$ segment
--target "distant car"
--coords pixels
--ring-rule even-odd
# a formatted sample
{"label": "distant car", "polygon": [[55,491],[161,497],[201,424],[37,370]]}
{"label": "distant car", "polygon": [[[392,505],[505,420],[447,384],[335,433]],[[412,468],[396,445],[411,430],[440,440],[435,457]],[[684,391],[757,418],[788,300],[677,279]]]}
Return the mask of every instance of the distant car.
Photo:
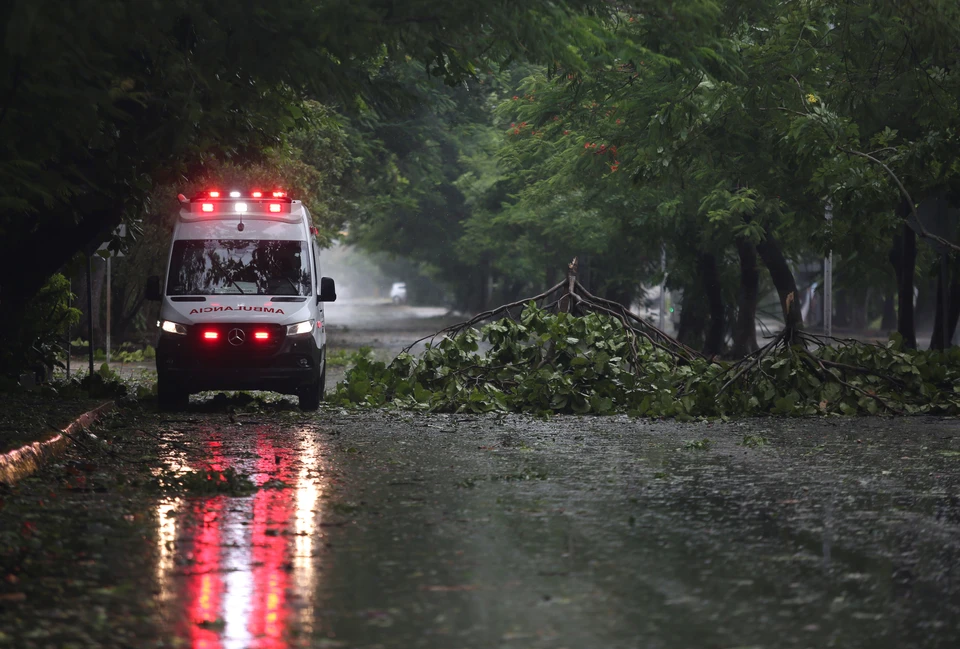
{"label": "distant car", "polygon": [[392,284],[390,295],[391,300],[396,304],[406,303],[407,299],[407,291],[405,283],[401,282],[397,282]]}

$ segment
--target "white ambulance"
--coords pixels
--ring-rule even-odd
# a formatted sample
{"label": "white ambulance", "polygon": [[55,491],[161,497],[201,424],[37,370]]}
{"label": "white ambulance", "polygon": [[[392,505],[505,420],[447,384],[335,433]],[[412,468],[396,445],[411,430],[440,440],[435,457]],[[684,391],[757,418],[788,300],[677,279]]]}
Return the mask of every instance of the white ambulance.
{"label": "white ambulance", "polygon": [[148,279],[147,298],[161,301],[157,361],[159,406],[165,410],[185,408],[191,393],[207,390],[269,390],[298,396],[301,410],[317,410],[325,388],[326,333],[324,327],[324,303],[336,300],[334,280],[320,275],[319,254],[309,213],[300,201],[289,199],[283,191],[230,191],[210,190],[188,199],[181,195],[181,209],[173,233],[165,284],[156,275]]}

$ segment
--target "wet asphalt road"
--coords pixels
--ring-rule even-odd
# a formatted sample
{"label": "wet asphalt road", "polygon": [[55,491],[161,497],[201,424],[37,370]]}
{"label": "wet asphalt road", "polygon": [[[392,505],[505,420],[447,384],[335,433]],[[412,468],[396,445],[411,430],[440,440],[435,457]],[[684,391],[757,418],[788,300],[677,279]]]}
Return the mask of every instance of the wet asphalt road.
{"label": "wet asphalt road", "polygon": [[[38,527],[31,553],[60,551],[78,588],[60,587],[56,600],[42,595],[64,578],[24,570],[21,580],[35,580],[22,600],[0,599],[0,647],[92,646],[226,648],[337,647],[956,647],[960,641],[958,568],[960,451],[956,420],[771,420],[719,425],[576,418],[551,420],[328,412],[311,419],[295,413],[226,414],[194,411],[172,416],[145,414],[112,422],[100,437],[129,434],[130,426],[158,436],[156,464],[172,474],[189,470],[236,470],[260,487],[246,495],[159,494],[117,485],[96,471],[83,479],[103,488],[70,489],[72,477],[55,478],[62,466],[19,488],[20,497],[43,495],[51,502],[29,515]],[[53,538],[42,519],[49,514],[83,539]],[[9,506],[0,515],[6,529],[20,526]],[[744,446],[744,435],[767,439],[761,446]],[[46,492],[59,479],[59,494]]]}
{"label": "wet asphalt road", "polygon": [[[958,419],[768,419],[716,424],[568,417],[549,420],[330,410],[308,416],[289,411],[229,412],[196,406],[174,415],[129,411],[96,433],[116,451],[89,467],[99,441],[0,496],[0,647],[187,647],[197,649],[319,647],[779,648],[783,647],[954,648],[960,645],[960,425]],[[256,487],[251,493],[158,492],[144,476],[162,479],[208,471],[248,477]],[[132,469],[134,477],[116,477],[109,460]]]}

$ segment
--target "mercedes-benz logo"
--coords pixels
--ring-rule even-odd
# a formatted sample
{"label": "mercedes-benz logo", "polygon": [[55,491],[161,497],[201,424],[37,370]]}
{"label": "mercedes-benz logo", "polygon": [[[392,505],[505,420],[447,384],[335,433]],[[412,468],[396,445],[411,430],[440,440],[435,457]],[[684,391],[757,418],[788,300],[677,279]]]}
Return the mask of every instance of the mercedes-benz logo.
{"label": "mercedes-benz logo", "polygon": [[245,342],[245,334],[243,330],[238,328],[234,328],[229,331],[228,336],[228,340],[231,345],[235,346],[239,346]]}

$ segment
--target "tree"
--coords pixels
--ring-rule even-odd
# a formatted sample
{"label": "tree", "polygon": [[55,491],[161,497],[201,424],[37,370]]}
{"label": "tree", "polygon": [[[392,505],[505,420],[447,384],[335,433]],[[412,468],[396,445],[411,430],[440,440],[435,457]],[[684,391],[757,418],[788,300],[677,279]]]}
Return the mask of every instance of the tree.
{"label": "tree", "polygon": [[0,62],[0,277],[8,278],[0,289],[4,309],[0,337],[19,326],[28,304],[52,274],[76,252],[97,245],[122,220],[135,220],[142,212],[153,188],[196,176],[212,159],[254,161],[285,132],[303,119],[303,99],[311,97],[352,110],[383,96],[375,78],[385,59],[409,56],[425,65],[430,74],[453,84],[472,74],[481,59],[503,60],[521,52],[529,38],[543,55],[568,60],[564,47],[550,37],[572,17],[603,3],[569,0],[559,3],[538,0],[489,6],[483,3],[348,1],[279,0],[268,7],[251,0],[223,3],[176,0],[164,3],[101,2],[94,13],[85,3],[13,0],[0,9],[4,37]]}

